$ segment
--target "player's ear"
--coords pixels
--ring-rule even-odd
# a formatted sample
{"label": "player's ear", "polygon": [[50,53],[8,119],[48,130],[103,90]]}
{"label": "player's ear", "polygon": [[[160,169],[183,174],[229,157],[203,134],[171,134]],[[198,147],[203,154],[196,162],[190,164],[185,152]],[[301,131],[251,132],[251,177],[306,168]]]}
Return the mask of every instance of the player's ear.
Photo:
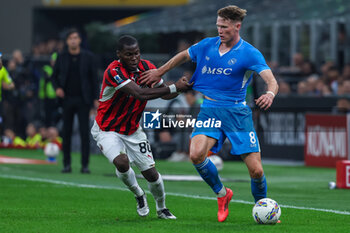
{"label": "player's ear", "polygon": [[236,22],[235,27],[237,30],[240,30],[241,26],[242,23],[240,22]]}

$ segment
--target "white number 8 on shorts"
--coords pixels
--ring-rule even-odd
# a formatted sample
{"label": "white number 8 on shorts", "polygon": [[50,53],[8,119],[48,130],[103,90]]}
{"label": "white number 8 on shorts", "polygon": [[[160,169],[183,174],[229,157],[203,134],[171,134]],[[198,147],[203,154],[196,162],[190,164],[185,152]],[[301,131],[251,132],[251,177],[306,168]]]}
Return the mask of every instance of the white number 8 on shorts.
{"label": "white number 8 on shorts", "polygon": [[255,144],[256,142],[255,134],[253,131],[249,133],[250,141],[252,144]]}

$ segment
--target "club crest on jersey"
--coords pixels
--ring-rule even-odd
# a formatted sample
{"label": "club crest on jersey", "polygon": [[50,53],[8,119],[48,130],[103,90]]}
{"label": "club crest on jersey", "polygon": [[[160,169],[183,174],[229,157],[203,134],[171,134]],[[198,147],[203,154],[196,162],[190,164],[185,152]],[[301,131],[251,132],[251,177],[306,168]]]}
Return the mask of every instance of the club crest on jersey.
{"label": "club crest on jersey", "polygon": [[220,74],[226,75],[230,75],[232,72],[232,68],[224,68],[220,67],[216,68],[208,67],[205,65],[202,69],[202,71],[201,69],[202,74],[211,74],[222,75]]}
{"label": "club crest on jersey", "polygon": [[238,61],[234,58],[233,58],[228,61],[228,65],[233,65]]}

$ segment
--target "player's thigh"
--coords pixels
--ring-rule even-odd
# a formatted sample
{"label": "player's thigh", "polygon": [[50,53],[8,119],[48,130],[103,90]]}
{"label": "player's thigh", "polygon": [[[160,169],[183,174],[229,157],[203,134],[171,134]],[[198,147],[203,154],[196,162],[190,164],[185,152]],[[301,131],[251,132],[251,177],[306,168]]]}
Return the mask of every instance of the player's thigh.
{"label": "player's thigh", "polygon": [[113,163],[114,159],[120,154],[126,154],[126,150],[123,141],[117,133],[113,132],[107,132],[100,130],[100,129],[95,121],[94,125],[91,130],[91,133],[98,146],[105,157],[112,163]]}
{"label": "player's thigh", "polygon": [[249,173],[252,178],[260,178],[264,174],[262,165],[261,160],[261,156],[260,152],[251,152],[253,153],[249,153],[242,155],[241,156],[242,160],[244,161],[248,169]]}
{"label": "player's thigh", "polygon": [[[223,140],[224,142],[225,137],[222,131],[219,127],[213,126],[208,127],[203,124],[202,126],[196,125],[193,131],[191,136],[190,153],[190,158],[199,157],[205,157],[210,149],[214,149],[216,153],[220,150]],[[216,108],[210,107],[202,107],[200,112],[197,117],[197,121],[205,122],[210,121],[213,119],[217,119],[218,117],[216,114]],[[215,148],[213,148],[214,146],[215,144]]]}
{"label": "player's thigh", "polygon": [[123,139],[124,143],[126,147],[127,153],[130,160],[141,172],[149,169],[155,167],[155,162],[153,158],[153,154],[149,143],[146,135],[142,129],[141,126],[134,134],[125,136],[124,134]]}

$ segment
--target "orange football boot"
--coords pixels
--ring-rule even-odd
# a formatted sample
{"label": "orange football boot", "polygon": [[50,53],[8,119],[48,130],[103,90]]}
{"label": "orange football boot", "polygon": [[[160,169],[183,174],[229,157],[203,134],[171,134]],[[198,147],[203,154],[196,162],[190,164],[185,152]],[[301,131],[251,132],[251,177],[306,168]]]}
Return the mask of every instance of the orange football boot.
{"label": "orange football boot", "polygon": [[227,194],[223,197],[218,197],[218,221],[221,222],[225,221],[229,213],[229,211],[228,206],[231,200],[233,195],[233,191],[231,189],[227,188],[226,189]]}

